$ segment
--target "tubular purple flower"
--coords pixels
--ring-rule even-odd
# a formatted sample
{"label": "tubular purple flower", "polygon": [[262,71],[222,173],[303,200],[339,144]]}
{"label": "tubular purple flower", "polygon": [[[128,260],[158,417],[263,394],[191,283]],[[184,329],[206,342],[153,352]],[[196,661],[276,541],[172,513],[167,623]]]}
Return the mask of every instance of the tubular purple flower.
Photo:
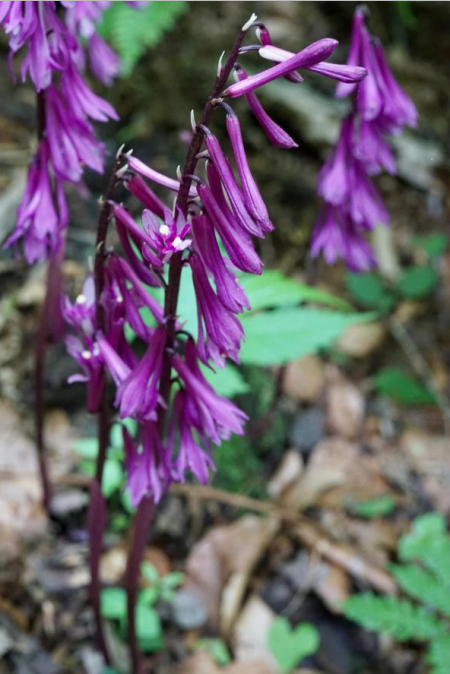
{"label": "tubular purple flower", "polygon": [[184,361],[179,355],[174,357],[172,363],[186,390],[187,398],[194,411],[193,415],[196,420],[195,427],[203,436],[208,438],[217,445],[220,445],[222,440],[230,438],[231,434],[243,435],[243,426],[248,417],[229,400],[218,395],[204,377],[197,364],[198,353],[193,340],[189,339],[186,344]]}
{"label": "tubular purple flower", "polygon": [[[189,471],[203,484],[207,483],[210,470],[215,470],[214,464],[210,455],[201,447],[199,443],[194,437],[193,430],[196,422],[195,413],[183,388],[177,392],[174,400],[173,419],[170,435],[172,445],[177,426],[179,429],[179,441],[178,454],[174,463],[172,472],[174,479],[184,483],[185,479],[185,473]],[[208,450],[210,449],[207,439],[203,437],[201,440]]]}
{"label": "tubular purple flower", "polygon": [[[355,11],[353,19],[352,30],[349,54],[347,61],[347,65],[352,66],[361,66],[361,58],[360,54],[361,48],[361,30],[364,23],[364,11],[361,7],[357,7]],[[356,91],[357,83],[342,83],[338,83],[336,90],[336,97],[343,98]]]}
{"label": "tubular purple flower", "polygon": [[99,407],[104,385],[104,379],[102,363],[97,346],[93,344],[89,347],[83,344],[83,342],[75,336],[70,335],[65,338],[66,348],[68,352],[78,363],[82,369],[84,374],[80,374],[72,375],[68,381],[69,384],[81,382],[86,384],[86,404],[87,410],[91,413],[96,413]]}
{"label": "tubular purple flower", "polygon": [[[356,83],[362,80],[367,74],[366,69],[361,67],[348,65],[332,64],[324,62],[320,62],[310,66],[303,66],[309,71],[318,73],[338,81],[348,83]],[[265,46],[259,50],[260,56],[266,59],[280,63],[282,63],[296,55],[286,50],[271,46]]]}
{"label": "tubular purple flower", "polygon": [[55,203],[49,171],[49,149],[47,141],[43,140],[39,144],[37,151],[33,159],[29,170],[26,188],[18,212],[15,230],[3,246],[8,247],[23,238],[24,253],[28,263],[32,264],[45,258],[49,253],[55,254],[60,245],[60,232],[67,224],[67,211],[64,194],[56,180],[56,186],[57,198]]}
{"label": "tubular purple flower", "polygon": [[370,175],[376,175],[383,169],[392,175],[396,174],[396,163],[392,148],[383,137],[382,132],[377,122],[368,122],[361,119],[354,131],[352,142],[353,153],[355,157],[361,161]]}
{"label": "tubular purple flower", "polygon": [[263,234],[259,223],[255,221],[247,209],[239,187],[234,177],[233,173],[216,137],[205,126],[205,144],[212,161],[216,169],[225,190],[229,198],[236,220],[243,230],[252,235],[262,238]]}
{"label": "tubular purple flower", "polygon": [[76,183],[80,181],[83,173],[83,163],[99,173],[103,173],[103,145],[96,140],[92,128],[88,122],[75,118],[60,92],[55,87],[51,86],[46,89],[47,133],[51,157],[56,174],[64,180]]}
{"label": "tubular purple flower", "polygon": [[141,452],[138,448],[124,427],[123,432],[127,478],[127,486],[130,496],[131,505],[136,508],[144,496],[150,497],[157,504],[169,487],[171,479],[167,453],[162,446],[157,425],[153,422],[145,422],[141,428]]}
{"label": "tubular purple flower", "polygon": [[377,81],[379,79],[378,72],[378,65],[376,60],[370,35],[363,25],[360,32],[361,47],[360,48],[362,65],[367,69],[368,73],[367,77],[362,81],[357,91],[356,106],[363,119],[367,121],[372,121],[376,119],[382,110],[384,95],[378,86]]}
{"label": "tubular purple flower", "polygon": [[136,237],[129,233],[126,226],[124,226],[119,218],[116,218],[115,224],[118,235],[125,254],[133,268],[136,274],[142,282],[152,287],[157,287],[161,285],[161,281],[156,275],[153,270],[149,269],[139,257],[131,244],[130,239],[132,240],[135,246],[139,249],[142,247],[142,242],[140,237]]}
{"label": "tubular purple flower", "polygon": [[111,345],[107,339],[103,336],[99,335],[96,342],[103,362],[107,368],[113,379],[116,387],[119,387],[121,383],[127,379],[131,372],[131,369]]}
{"label": "tubular purple flower", "polygon": [[[116,277],[121,288],[126,288],[125,281],[130,283],[134,295],[139,301],[139,306],[146,306],[149,310],[155,319],[156,323],[160,324],[163,323],[164,314],[163,309],[147,290],[142,287],[139,277],[128,263],[124,260],[118,257],[115,257],[110,260],[116,273]],[[126,289],[126,293],[130,294],[130,290]]]}
{"label": "tubular purple flower", "polygon": [[125,181],[125,185],[130,192],[147,208],[160,218],[164,218],[164,214],[166,208],[164,204],[139,175],[132,175],[131,177],[127,177]]}
{"label": "tubular purple flower", "polygon": [[[273,44],[270,34],[266,26],[264,25],[257,28],[256,33],[258,38],[263,46],[272,46]],[[301,83],[303,80],[302,76],[297,72],[293,71],[284,76],[286,80],[290,81],[294,83]]]}
{"label": "tubular purple flower", "polygon": [[226,309],[234,313],[238,313],[242,312],[244,308],[250,309],[250,305],[247,297],[233,273],[227,268],[221,254],[215,235],[214,229],[208,219],[205,215],[192,216],[192,227],[195,249],[209,273],[213,276],[217,292],[218,297]]}
{"label": "tubular purple flower", "polygon": [[255,274],[261,274],[262,270],[262,264],[254,248],[251,240],[247,233],[240,227],[233,224],[219,205],[211,190],[207,185],[199,184],[197,189],[205,209],[209,217],[220,237],[233,265],[242,271]]}
{"label": "tubular purple flower", "polygon": [[106,121],[110,119],[118,120],[118,115],[112,106],[105,100],[95,94],[87,85],[74,65],[69,63],[67,67],[61,74],[61,83],[62,91],[67,101],[70,101],[70,108],[75,117],[83,122],[88,117],[99,121]]}
{"label": "tubular purple flower", "polygon": [[189,259],[193,274],[193,281],[197,303],[198,325],[198,351],[200,359],[207,365],[210,360],[219,367],[223,367],[225,363],[224,357],[227,356],[237,363],[239,363],[238,353],[240,348],[240,343],[244,336],[244,332],[241,325],[235,316],[223,306],[211,287],[200,259],[194,253]]}
{"label": "tubular purple flower", "polygon": [[374,44],[374,52],[378,67],[377,73],[380,81],[379,84],[383,89],[385,93],[383,104],[383,115],[386,116],[391,123],[394,131],[399,127],[406,125],[414,129],[417,126],[418,114],[416,107],[410,98],[398,84],[392,74],[386,61],[383,49],[380,43]]}
{"label": "tubular purple flower", "polygon": [[[267,113],[254,93],[248,93],[245,97],[252,111],[270,142],[277,147],[288,149],[299,147],[298,145],[287,132],[282,129]],[[235,69],[238,80],[242,81],[248,78],[246,71],[241,66],[236,66]]]}
{"label": "tubular purple flower", "polygon": [[111,85],[114,78],[119,74],[121,66],[121,60],[117,55],[95,31],[89,39],[88,44],[90,68],[95,77],[107,86]]}
{"label": "tubular purple flower", "polygon": [[328,58],[338,45],[338,41],[328,38],[324,38],[313,43],[284,62],[272,67],[261,73],[250,77],[227,88],[223,94],[225,96],[235,97],[247,94],[257,88],[294,70],[314,65]]}
{"label": "tubular purple flower", "polygon": [[[144,177],[156,183],[173,191],[178,192],[180,185],[179,181],[170,178],[152,169],[135,157],[129,156],[127,161],[130,169]],[[196,193],[195,187],[191,187],[190,192],[190,196],[195,197]]]}
{"label": "tubular purple flower", "polygon": [[339,138],[336,148],[330,158],[326,161],[319,174],[318,187],[318,194],[327,202],[333,205],[343,204],[347,199],[351,188],[349,181],[348,163],[352,160],[349,150],[353,125],[353,118],[351,115],[343,121]]}
{"label": "tubular purple flower", "polygon": [[115,405],[120,408],[120,418],[132,417],[142,420],[156,420],[156,409],[158,401],[158,385],[162,364],[162,358],[165,341],[165,328],[155,328],[146,352],[140,361],[123,382],[119,385],[116,396]]}
{"label": "tubular purple flower", "polygon": [[70,302],[68,296],[63,298],[62,308],[64,320],[76,331],[82,336],[87,335],[93,337],[95,328],[94,324],[95,318],[95,287],[94,280],[92,275],[88,275],[84,282],[82,292],[77,297],[74,303]]}
{"label": "tubular purple flower", "polygon": [[240,178],[243,192],[245,205],[250,214],[259,224],[263,232],[268,232],[273,231],[274,227],[270,220],[267,209],[251,172],[246,155],[239,120],[230,107],[226,106],[227,113],[226,118],[226,124],[228,133],[231,143],[236,164]]}

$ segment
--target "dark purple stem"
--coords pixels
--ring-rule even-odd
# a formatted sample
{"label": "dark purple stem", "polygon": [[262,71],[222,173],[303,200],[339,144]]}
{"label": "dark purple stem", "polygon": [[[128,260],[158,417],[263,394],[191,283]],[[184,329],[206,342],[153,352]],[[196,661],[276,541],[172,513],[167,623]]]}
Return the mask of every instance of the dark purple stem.
{"label": "dark purple stem", "polygon": [[[133,674],[140,674],[141,670],[139,648],[136,634],[135,613],[140,566],[151,521],[155,508],[150,506],[147,499],[141,502],[135,517],[133,537],[125,576],[128,595],[128,637]],[[222,92],[236,62],[246,32],[241,31],[226,63],[219,72],[202,114],[201,121],[195,132],[187,152],[182,174],[175,210],[178,208],[185,216],[187,213],[190,187],[204,139],[204,132],[200,126],[207,126],[217,105],[216,100]],[[182,267],[182,253],[176,253],[170,260],[168,284],[165,293],[164,313],[166,328],[166,340],[159,391],[162,399],[166,402],[166,407],[160,407],[158,422],[161,435],[163,436],[167,409],[170,401],[171,387],[171,359],[175,338],[176,315],[180,286]]]}
{"label": "dark purple stem", "polygon": [[[102,375],[102,391],[98,413],[98,451],[95,474],[91,487],[88,514],[88,527],[90,546],[90,597],[96,626],[97,642],[107,664],[111,663],[104,633],[100,606],[101,588],[100,575],[99,571],[103,536],[106,525],[106,503],[101,491],[102,480],[109,439],[109,418],[105,384],[106,376],[103,370]],[[112,210],[111,203],[117,182],[116,173],[121,163],[117,159],[110,176],[105,197],[99,215],[96,242],[96,251],[94,265],[94,277],[96,297],[96,314],[95,319],[97,331],[105,332],[105,317],[101,298],[105,283],[104,272],[104,267],[106,256],[106,242]]]}

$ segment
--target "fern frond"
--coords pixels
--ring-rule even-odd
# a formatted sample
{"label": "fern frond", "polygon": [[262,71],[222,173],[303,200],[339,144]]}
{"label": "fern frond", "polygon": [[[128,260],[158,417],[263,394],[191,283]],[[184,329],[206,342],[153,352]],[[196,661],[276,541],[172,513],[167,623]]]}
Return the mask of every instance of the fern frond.
{"label": "fern frond", "polygon": [[426,606],[434,608],[446,615],[450,617],[450,588],[442,583],[442,582],[429,572],[414,565],[391,565],[390,569],[403,591],[418,600]]}
{"label": "fern frond", "polygon": [[426,658],[427,663],[431,666],[430,674],[448,674],[450,664],[450,635],[447,634],[432,641],[428,650]]}
{"label": "fern frond", "polygon": [[438,577],[443,584],[450,586],[450,537],[446,530],[445,519],[439,513],[431,513],[417,518],[414,522],[411,532],[403,536],[399,543],[399,556],[404,561],[419,560],[432,572]]}
{"label": "fern frond", "polygon": [[351,596],[344,604],[344,614],[350,619],[358,623],[366,629],[372,631],[389,634],[399,641],[413,640],[424,641],[440,636],[445,632],[447,626],[441,621],[437,619],[424,608],[415,605],[407,600],[399,600],[393,597],[379,597],[368,593]]}

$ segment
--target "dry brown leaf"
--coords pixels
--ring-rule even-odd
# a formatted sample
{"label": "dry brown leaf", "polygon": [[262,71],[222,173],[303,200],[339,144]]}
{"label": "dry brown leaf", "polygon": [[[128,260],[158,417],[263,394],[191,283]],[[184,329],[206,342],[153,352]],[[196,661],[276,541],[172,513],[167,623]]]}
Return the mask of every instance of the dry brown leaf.
{"label": "dry brown leaf", "polygon": [[[231,584],[227,593],[224,618],[227,627],[230,626],[240,605],[251,572],[275,534],[279,525],[277,521],[271,518],[261,518],[249,515],[230,525],[217,527],[213,529],[193,547],[186,563],[186,574],[185,587],[199,596],[207,608],[210,621],[214,626],[218,627],[221,615],[221,607],[223,591],[231,579]],[[232,581],[233,574],[237,574]]]}
{"label": "dry brown leaf", "polygon": [[331,611],[339,611],[339,608],[342,604],[349,596],[351,588],[350,578],[348,574],[342,567],[335,564],[321,564],[321,573],[318,573],[315,581],[313,585],[313,589]]}
{"label": "dry brown leaf", "polygon": [[364,398],[358,387],[348,381],[334,368],[329,368],[328,373],[327,400],[327,424],[330,432],[348,439],[355,439],[359,437],[361,433],[364,416],[365,404]]}
{"label": "dry brown leaf", "polygon": [[325,383],[324,365],[316,355],[307,355],[300,359],[290,362],[287,366],[284,374],[282,387],[284,393],[295,400],[303,402],[315,402],[323,392]]}
{"label": "dry brown leaf", "polygon": [[273,674],[273,670],[268,669],[264,662],[257,661],[241,663],[234,663],[226,667],[219,667],[212,659],[210,655],[205,652],[199,652],[187,658],[178,666],[172,671],[177,674]]}
{"label": "dry brown leaf", "polygon": [[365,358],[378,349],[384,341],[387,335],[387,330],[380,322],[371,322],[369,323],[358,323],[347,327],[336,343],[336,347],[341,353],[354,358]]}
{"label": "dry brown leaf", "polygon": [[21,420],[12,407],[4,401],[0,401],[0,534],[2,542],[2,556],[9,557],[20,553],[20,544],[28,540],[42,535],[45,531],[47,521],[41,506],[41,493],[37,473],[36,451],[33,442],[23,433]]}
{"label": "dry brown leaf", "polygon": [[247,664],[256,660],[265,663],[267,671],[276,673],[278,670],[276,663],[268,647],[268,634],[271,626],[276,616],[266,603],[254,594],[247,602],[242,611],[237,621],[232,637],[233,650],[237,661],[243,664]]}
{"label": "dry brown leaf", "polygon": [[295,450],[289,450],[284,455],[282,461],[275,474],[271,479],[267,486],[267,493],[273,498],[279,498],[291,484],[300,478],[304,467],[304,463],[301,453]]}
{"label": "dry brown leaf", "polygon": [[446,515],[450,514],[450,439],[443,436],[430,435],[418,430],[410,430],[405,433],[401,439],[400,448],[408,457],[412,466],[422,479],[423,489],[433,503],[434,507]]}

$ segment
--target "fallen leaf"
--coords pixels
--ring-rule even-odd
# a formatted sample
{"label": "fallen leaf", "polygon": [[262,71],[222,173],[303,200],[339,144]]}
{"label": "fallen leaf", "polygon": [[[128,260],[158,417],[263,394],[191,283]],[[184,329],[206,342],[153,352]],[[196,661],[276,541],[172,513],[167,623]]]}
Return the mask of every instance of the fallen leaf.
{"label": "fallen leaf", "polygon": [[[261,518],[251,515],[247,515],[231,525],[217,527],[208,532],[204,538],[194,545],[186,563],[186,575],[184,587],[197,594],[207,607],[210,623],[217,628],[220,622],[226,629],[230,627],[239,608],[252,570],[278,529],[278,521],[268,518]],[[222,597],[226,597],[225,605],[222,609]],[[228,592],[223,593],[229,582]]]}
{"label": "fallen leaf", "polygon": [[431,500],[435,508],[447,515],[450,514],[450,439],[443,436],[432,435],[418,430],[409,430],[402,436],[400,444],[401,451],[405,453],[414,469],[421,478],[424,491]]}
{"label": "fallen leaf", "polygon": [[232,638],[233,649],[237,661],[243,663],[248,663],[257,660],[264,663],[268,672],[277,672],[278,668],[273,656],[268,645],[268,634],[276,616],[266,603],[256,595],[252,595],[249,599],[242,610],[234,628]]}
{"label": "fallen leaf", "polygon": [[321,568],[314,583],[313,588],[315,592],[322,600],[329,610],[333,611],[338,611],[343,602],[350,596],[351,584],[349,574],[340,566],[330,563],[322,563],[320,566]]}
{"label": "fallen leaf", "polygon": [[297,450],[289,450],[284,455],[282,461],[275,474],[268,483],[267,490],[268,494],[273,498],[279,498],[286,489],[294,482],[299,479],[303,471],[304,464],[302,456]]}
{"label": "fallen leaf", "polygon": [[385,327],[380,322],[368,322],[366,323],[360,323],[349,326],[345,329],[341,336],[336,343],[337,350],[346,355],[355,358],[365,358],[378,349],[384,342],[388,333]]}
{"label": "fallen leaf", "polygon": [[327,424],[330,432],[350,440],[358,438],[361,432],[364,416],[365,405],[364,398],[357,386],[347,380],[334,368],[330,368],[328,375],[327,396]]}

